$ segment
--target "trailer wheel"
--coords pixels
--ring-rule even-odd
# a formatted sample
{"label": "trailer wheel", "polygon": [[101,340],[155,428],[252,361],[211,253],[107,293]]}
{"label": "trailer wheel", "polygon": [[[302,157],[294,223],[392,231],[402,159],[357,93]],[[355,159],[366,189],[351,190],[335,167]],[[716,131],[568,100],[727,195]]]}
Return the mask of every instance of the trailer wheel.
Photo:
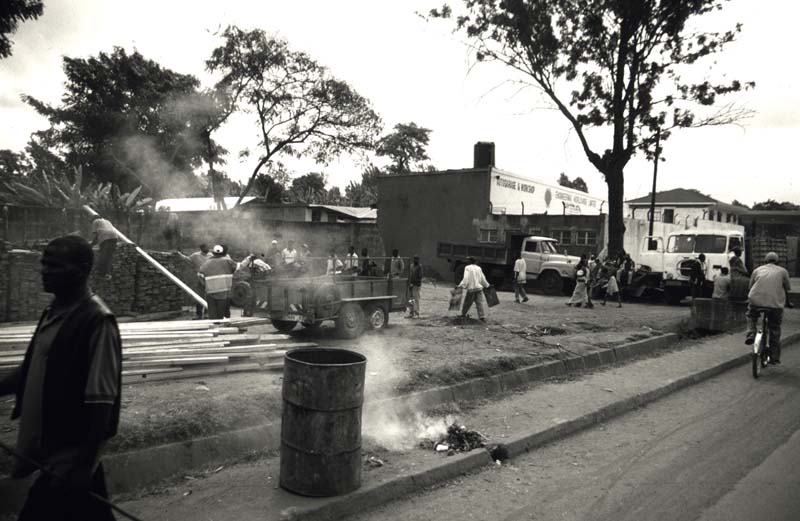
{"label": "trailer wheel", "polygon": [[292,331],[295,327],[297,323],[296,321],[286,320],[281,320],[273,319],[271,322],[273,326],[277,330],[282,333],[288,333]]}
{"label": "trailer wheel", "polygon": [[234,306],[242,308],[248,307],[252,298],[252,289],[250,283],[245,281],[239,281],[234,284],[231,290],[231,302]]}
{"label": "trailer wheel", "polygon": [[385,307],[383,305],[374,303],[367,306],[365,314],[366,316],[366,327],[372,330],[380,330],[386,327],[388,323],[388,314]]}
{"label": "trailer wheel", "polygon": [[551,271],[547,271],[542,274],[540,278],[542,291],[547,295],[556,296],[562,295],[563,289],[563,282],[561,276],[557,272]]}
{"label": "trailer wheel", "polygon": [[339,315],[336,320],[336,327],[338,335],[342,338],[353,339],[358,338],[363,332],[365,328],[365,317],[364,312],[358,304],[351,302],[345,304],[340,308]]}

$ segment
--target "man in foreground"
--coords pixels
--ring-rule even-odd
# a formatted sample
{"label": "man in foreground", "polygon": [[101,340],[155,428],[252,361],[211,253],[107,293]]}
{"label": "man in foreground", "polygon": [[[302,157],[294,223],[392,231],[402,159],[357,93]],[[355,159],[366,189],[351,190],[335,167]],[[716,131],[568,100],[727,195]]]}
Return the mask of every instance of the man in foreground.
{"label": "man in foreground", "polygon": [[749,301],[747,313],[747,330],[745,343],[749,345],[753,344],[755,336],[755,324],[760,312],[764,311],[769,323],[770,345],[771,353],[770,364],[780,364],[781,348],[780,337],[784,306],[793,307],[788,301],[788,293],[791,289],[788,271],[777,264],[779,256],[774,252],[769,252],[765,257],[765,264],[755,269],[752,274],[750,280]]}
{"label": "man in foreground", "polygon": [[[18,452],[64,479],[60,480],[43,473],[36,479],[20,514],[19,520],[114,520],[111,508],[89,497],[88,491],[107,498],[103,468],[99,461],[102,449],[107,440],[116,434],[120,413],[121,365],[121,340],[115,317],[98,296],[91,294],[88,282],[93,263],[92,249],[88,241],[76,236],[66,236],[51,241],[44,250],[41,271],[44,291],[54,294],[54,299],[42,314],[21,366],[0,382],[0,396],[17,393],[12,418],[20,418],[17,446]],[[20,478],[31,474],[38,469],[26,460],[15,459],[11,477]]]}

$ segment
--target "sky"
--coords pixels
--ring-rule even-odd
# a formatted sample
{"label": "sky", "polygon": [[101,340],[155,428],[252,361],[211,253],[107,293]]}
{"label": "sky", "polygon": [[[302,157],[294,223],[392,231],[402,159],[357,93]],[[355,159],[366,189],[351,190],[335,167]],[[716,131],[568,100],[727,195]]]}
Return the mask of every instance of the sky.
{"label": "sky", "polygon": [[[63,92],[62,56],[87,57],[119,46],[139,53],[177,72],[195,74],[206,87],[214,81],[204,70],[204,62],[221,40],[214,34],[231,23],[244,29],[259,28],[285,38],[293,49],[306,52],[370,100],[388,129],[399,123],[413,122],[432,130],[428,151],[433,165],[439,169],[470,168],[475,141],[494,141],[497,167],[552,184],[563,173],[584,178],[591,194],[605,198],[607,190],[603,177],[589,164],[568,122],[532,89],[520,91],[507,82],[514,77],[508,69],[494,64],[476,64],[459,36],[452,34],[447,23],[426,21],[416,14],[441,5],[442,0],[308,0],[276,1],[140,0],[134,3],[115,0],[45,0],[44,16],[23,24],[11,37],[14,45],[12,57],[0,61],[0,149],[22,150],[32,132],[47,127],[47,122],[19,99],[23,93],[57,105]],[[747,204],[770,199],[800,203],[800,179],[794,148],[800,141],[800,97],[796,29],[800,6],[795,0],[731,0],[722,12],[713,14],[702,27],[717,28],[743,23],[742,35],[713,63],[713,77],[756,81],[756,89],[724,98],[752,109],[756,115],[737,126],[679,130],[663,145],[664,162],[659,164],[657,190],[691,187],[727,203],[735,199]],[[254,166],[255,158],[238,160],[238,151],[256,144],[256,126],[245,113],[232,119],[215,137],[229,151],[227,175],[245,181]],[[291,163],[299,175],[311,171],[324,171],[330,184],[342,187],[361,178],[361,165],[348,157],[325,166]],[[653,165],[637,156],[626,168],[626,200],[650,193]],[[608,134],[592,133],[589,143],[600,152],[607,146]]]}

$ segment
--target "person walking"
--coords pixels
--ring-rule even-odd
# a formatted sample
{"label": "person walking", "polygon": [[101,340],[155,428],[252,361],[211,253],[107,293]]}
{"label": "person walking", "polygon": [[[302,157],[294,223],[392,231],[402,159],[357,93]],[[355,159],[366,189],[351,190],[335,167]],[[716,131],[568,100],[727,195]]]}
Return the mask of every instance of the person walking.
{"label": "person walking", "polygon": [[203,278],[205,284],[206,298],[208,306],[208,318],[214,320],[230,317],[230,291],[232,286],[233,274],[238,267],[238,263],[226,256],[222,245],[215,245],[212,249],[212,257],[201,266],[199,272]]}
{"label": "person walking", "polygon": [[585,254],[580,256],[580,260],[575,269],[576,284],[572,295],[570,299],[566,304],[569,306],[580,307],[585,304],[587,308],[593,307],[588,299],[587,283],[589,274],[586,256]]}
{"label": "person walking", "polygon": [[409,279],[409,289],[411,304],[409,318],[420,318],[420,312],[421,287],[423,275],[423,269],[419,262],[419,255],[413,255],[412,264],[410,268]]}
{"label": "person walking", "polygon": [[526,274],[527,272],[526,263],[522,256],[521,252],[517,252],[513,272],[514,277],[513,280],[513,286],[515,294],[515,302],[517,303],[530,301],[525,290],[526,281]]}
{"label": "person walking", "polygon": [[457,285],[466,291],[460,317],[466,319],[470,308],[474,302],[478,314],[479,320],[485,323],[486,310],[488,307],[483,291],[490,286],[480,266],[478,266],[474,257],[469,257],[467,266],[465,267],[462,281]]}
{"label": "person walking", "polygon": [[13,478],[22,478],[38,470],[28,460],[36,462],[63,480],[41,472],[32,485],[18,518],[23,521],[44,520],[114,520],[110,507],[92,498],[89,492],[108,499],[103,467],[100,459],[104,445],[116,434],[120,419],[122,355],[120,335],[114,315],[100,298],[89,291],[88,282],[93,263],[93,255],[90,243],[78,236],[66,236],[52,240],[43,251],[41,272],[43,291],[54,294],[54,299],[42,314],[25,354],[22,365],[0,380],[0,395],[17,394],[12,419],[20,418],[16,450],[27,459],[15,459],[11,473]]}
{"label": "person walking", "polygon": [[110,280],[114,253],[116,249],[119,235],[114,226],[107,220],[98,216],[93,219],[92,225],[93,235],[91,243],[92,246],[99,245],[99,250],[96,261],[94,264],[96,272],[106,280]]}

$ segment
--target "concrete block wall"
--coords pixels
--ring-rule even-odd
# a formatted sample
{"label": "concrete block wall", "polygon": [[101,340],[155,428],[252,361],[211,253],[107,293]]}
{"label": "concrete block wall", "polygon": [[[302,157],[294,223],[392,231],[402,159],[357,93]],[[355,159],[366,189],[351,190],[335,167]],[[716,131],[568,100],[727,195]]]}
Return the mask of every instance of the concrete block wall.
{"label": "concrete block wall", "polygon": [[[188,302],[184,293],[164,275],[139,255],[131,245],[120,244],[115,252],[110,281],[93,273],[89,282],[92,288],[117,315],[125,315],[178,310]],[[53,296],[42,291],[39,262],[41,253],[37,251],[12,250],[0,254],[0,322],[36,321]],[[174,252],[151,252],[152,256],[188,284],[194,281],[194,274],[190,263]]]}

